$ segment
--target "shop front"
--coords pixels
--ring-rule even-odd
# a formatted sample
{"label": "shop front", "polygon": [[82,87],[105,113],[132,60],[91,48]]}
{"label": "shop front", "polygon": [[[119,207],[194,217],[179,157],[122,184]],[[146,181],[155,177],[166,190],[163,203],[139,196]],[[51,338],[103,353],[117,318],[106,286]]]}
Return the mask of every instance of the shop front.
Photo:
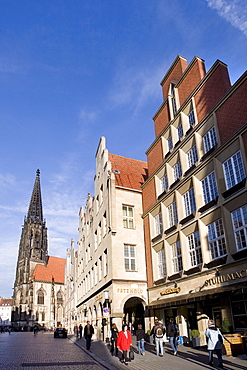
{"label": "shop front", "polygon": [[225,333],[241,332],[244,333],[247,329],[247,269],[238,265],[238,269],[226,269],[216,270],[212,273],[208,274],[202,273],[190,278],[182,279],[172,283],[168,283],[160,287],[150,288],[150,302],[148,307],[150,312],[150,316],[157,318],[167,324],[170,317],[176,318],[180,333],[183,336],[184,342],[191,342],[192,338],[191,334],[192,330],[199,330],[201,341],[200,345],[205,345],[205,332],[209,318],[214,320],[217,326]]}

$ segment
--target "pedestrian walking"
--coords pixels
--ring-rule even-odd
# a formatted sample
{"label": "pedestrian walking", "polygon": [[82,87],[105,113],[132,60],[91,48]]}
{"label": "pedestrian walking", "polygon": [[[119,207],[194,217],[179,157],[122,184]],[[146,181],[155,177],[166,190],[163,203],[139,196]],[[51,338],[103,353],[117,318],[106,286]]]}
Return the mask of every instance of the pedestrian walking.
{"label": "pedestrian walking", "polygon": [[84,337],[86,340],[86,349],[89,350],[90,350],[91,344],[92,335],[94,334],[94,329],[92,325],[91,326],[90,321],[87,321],[87,323],[84,328]]}
{"label": "pedestrian walking", "polygon": [[175,321],[174,318],[170,318],[169,323],[167,327],[167,335],[169,338],[169,342],[172,349],[174,355],[177,355],[177,349],[178,345],[177,342],[178,330],[178,326]]}
{"label": "pedestrian walking", "polygon": [[163,322],[158,322],[153,328],[151,332],[151,334],[153,334],[155,339],[156,351],[156,355],[159,356],[163,357],[164,351],[165,353],[163,342],[164,342],[163,337],[166,331],[162,323]]}
{"label": "pedestrian walking", "polygon": [[82,339],[82,326],[80,323],[79,327],[79,331],[80,339]]}
{"label": "pedestrian walking", "polygon": [[115,355],[118,356],[117,340],[118,338],[118,329],[115,323],[113,323],[111,329],[111,349],[110,351],[113,357],[114,353],[114,349],[115,351]]}
{"label": "pedestrian walking", "polygon": [[140,324],[139,323],[138,328],[136,331],[136,335],[138,348],[138,354],[145,355],[144,339],[145,333],[143,329],[142,330],[142,325]]}
{"label": "pedestrian walking", "polygon": [[205,334],[206,336],[207,346],[209,353],[209,363],[208,363],[210,366],[214,366],[213,361],[213,353],[215,349],[218,359],[219,363],[218,366],[219,368],[223,368],[223,362],[221,348],[222,350],[222,344],[224,340],[223,336],[220,331],[215,325],[214,321],[209,319],[208,323],[208,327],[206,330]]}
{"label": "pedestrian walking", "polygon": [[127,358],[127,351],[130,350],[130,346],[132,346],[132,339],[130,331],[129,332],[128,327],[125,323],[122,327],[122,331],[120,331],[118,336],[117,343],[117,347],[122,351],[122,355],[121,362],[125,364],[126,365],[128,365]]}

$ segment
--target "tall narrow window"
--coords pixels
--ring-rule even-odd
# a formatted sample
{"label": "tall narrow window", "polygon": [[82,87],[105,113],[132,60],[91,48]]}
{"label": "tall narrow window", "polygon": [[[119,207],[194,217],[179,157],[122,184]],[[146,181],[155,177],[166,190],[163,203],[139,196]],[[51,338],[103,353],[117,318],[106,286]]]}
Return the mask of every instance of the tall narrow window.
{"label": "tall narrow window", "polygon": [[194,110],[193,110],[189,113],[188,117],[189,125],[192,126],[195,124],[195,117]]}
{"label": "tall narrow window", "polygon": [[196,205],[194,193],[194,189],[192,187],[190,190],[186,192],[183,196],[184,203],[185,215],[186,217],[190,215],[192,213],[196,211]]}
{"label": "tall narrow window", "polygon": [[166,174],[160,179],[161,188],[161,192],[163,192],[167,190],[168,188],[168,178]]}
{"label": "tall narrow window", "polygon": [[238,251],[247,248],[247,205],[244,205],[244,206],[236,210],[231,213],[232,217],[232,221],[234,230],[235,237],[237,248]]}
{"label": "tall narrow window", "polygon": [[200,240],[200,235],[198,231],[188,236],[189,250],[190,259],[191,267],[194,267],[199,265],[202,264],[202,256]]}
{"label": "tall narrow window", "polygon": [[136,253],[135,246],[133,245],[126,245],[125,243],[124,248],[124,260],[125,270],[128,271],[136,271]]}
{"label": "tall narrow window", "polygon": [[158,278],[162,278],[165,277],[166,273],[166,267],[165,256],[165,252],[164,248],[160,250],[157,255],[158,261]]}
{"label": "tall narrow window", "polygon": [[222,219],[220,219],[208,225],[208,242],[212,261],[213,260],[225,255],[226,255],[226,249],[224,231],[223,226]]}
{"label": "tall narrow window", "polygon": [[182,124],[179,124],[178,128],[177,129],[178,137],[180,140],[183,136],[183,128]]}
{"label": "tall narrow window", "polygon": [[108,256],[107,249],[105,249],[104,252],[104,276],[107,276],[108,274]]}
{"label": "tall narrow window", "polygon": [[226,188],[228,189],[232,187],[241,181],[245,178],[245,173],[242,158],[240,151],[236,153],[223,163],[223,166],[226,184]]}
{"label": "tall narrow window", "polygon": [[160,213],[156,215],[155,218],[155,231],[156,235],[158,235],[162,233],[163,231],[162,216],[162,214]]}
{"label": "tall narrow window", "polygon": [[218,192],[215,174],[214,170],[213,172],[212,172],[202,180],[202,184],[204,203],[206,204],[213,200],[214,199],[218,196]]}
{"label": "tall narrow window", "polygon": [[167,141],[168,143],[168,150],[172,150],[173,146],[173,141],[171,136],[170,136]]}
{"label": "tall narrow window", "polygon": [[175,181],[181,177],[182,175],[182,170],[180,161],[178,161],[173,167],[173,173],[174,181]]}
{"label": "tall narrow window", "polygon": [[175,89],[175,83],[171,83],[171,99],[172,103],[173,115],[175,116],[177,113],[177,106],[176,102]]}
{"label": "tall narrow window", "polygon": [[44,294],[43,290],[39,289],[39,291],[37,293],[37,304],[44,304]]}
{"label": "tall narrow window", "polygon": [[189,168],[193,166],[198,160],[197,149],[196,150],[196,145],[194,145],[187,153],[188,162]]}
{"label": "tall narrow window", "polygon": [[171,245],[172,251],[172,263],[173,273],[177,273],[183,270],[182,257],[180,242],[181,241],[178,241]]}
{"label": "tall narrow window", "polygon": [[203,136],[204,152],[206,153],[217,144],[217,139],[216,134],[215,127],[213,127]]}
{"label": "tall narrow window", "polygon": [[178,223],[178,219],[177,208],[176,202],[171,203],[167,208],[168,208],[168,213],[169,227],[171,227],[176,224]]}
{"label": "tall narrow window", "polygon": [[129,228],[133,229],[134,227],[134,207],[130,206],[123,205],[122,207],[123,217],[123,224],[124,228]]}

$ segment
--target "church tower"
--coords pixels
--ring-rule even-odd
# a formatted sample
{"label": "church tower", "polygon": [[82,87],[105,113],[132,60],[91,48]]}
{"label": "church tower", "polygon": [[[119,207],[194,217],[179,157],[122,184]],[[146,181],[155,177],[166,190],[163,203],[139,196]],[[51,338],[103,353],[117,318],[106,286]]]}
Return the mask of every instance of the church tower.
{"label": "church tower", "polygon": [[48,254],[47,231],[45,220],[43,218],[42,199],[41,195],[40,176],[40,171],[36,170],[36,177],[33,189],[28,211],[27,217],[25,217],[20,240],[19,248],[19,252],[16,270],[16,277],[14,286],[13,303],[13,321],[23,321],[28,324],[32,310],[32,278],[34,270],[37,264],[40,264],[46,266],[48,259]]}

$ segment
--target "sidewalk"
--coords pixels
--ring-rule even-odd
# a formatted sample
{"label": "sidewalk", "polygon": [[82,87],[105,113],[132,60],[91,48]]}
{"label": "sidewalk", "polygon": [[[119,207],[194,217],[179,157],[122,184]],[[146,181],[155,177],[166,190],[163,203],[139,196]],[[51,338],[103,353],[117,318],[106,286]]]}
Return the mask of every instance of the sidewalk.
{"label": "sidewalk", "polygon": [[[178,346],[178,355],[174,357],[168,343],[165,346],[165,353],[163,357],[157,357],[153,344],[145,343],[146,352],[144,357],[137,354],[136,338],[133,336],[133,346],[135,353],[135,357],[134,361],[129,362],[127,366],[121,363],[118,357],[111,356],[110,349],[110,344],[94,340],[92,343],[90,351],[85,350],[85,339],[78,339],[73,336],[69,336],[70,341],[71,340],[79,347],[103,367],[109,370],[128,368],[134,370],[158,370],[162,369],[167,370],[181,369],[192,370],[212,369],[212,367],[208,365],[208,352],[204,349],[197,349],[182,345]],[[247,370],[247,356],[243,356],[245,359],[229,356],[223,356],[224,364],[224,368],[228,370]],[[215,368],[217,369],[218,362],[215,354],[214,359]]]}

